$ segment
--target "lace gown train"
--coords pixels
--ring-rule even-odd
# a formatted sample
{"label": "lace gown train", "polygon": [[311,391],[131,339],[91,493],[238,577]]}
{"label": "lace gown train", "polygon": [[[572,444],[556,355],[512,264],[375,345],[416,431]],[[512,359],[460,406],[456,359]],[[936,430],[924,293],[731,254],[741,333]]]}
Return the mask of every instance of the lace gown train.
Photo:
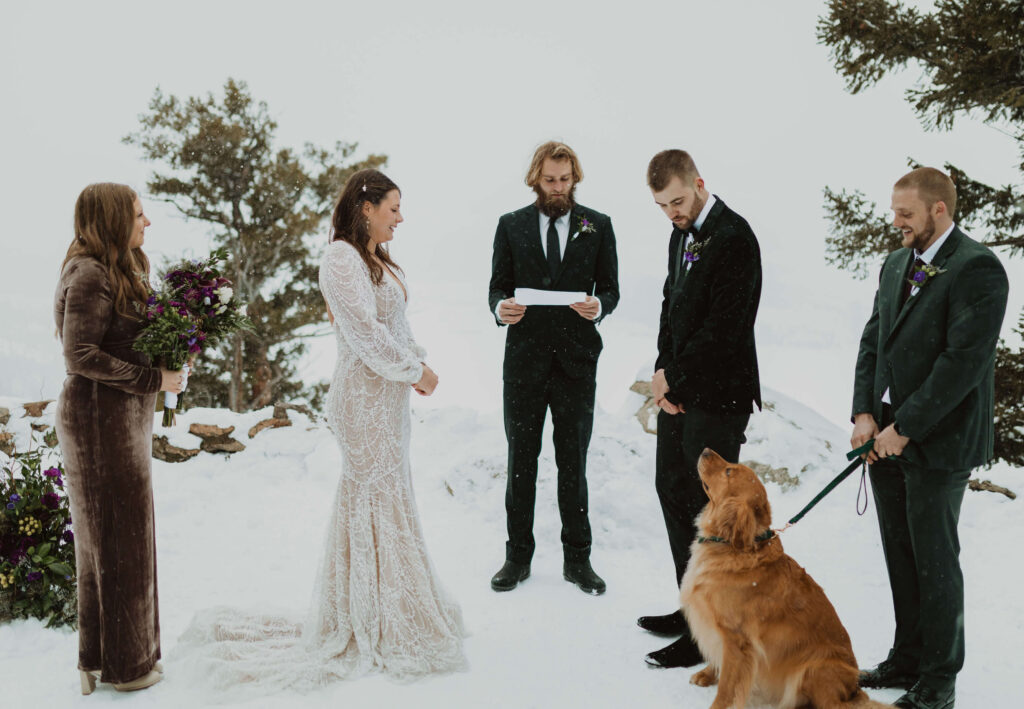
{"label": "lace gown train", "polygon": [[328,422],[341,448],[341,475],[310,612],[304,623],[220,607],[198,614],[179,641],[178,653],[190,674],[199,673],[203,682],[225,688],[235,685],[305,689],[379,669],[401,679],[466,667],[462,646],[464,632],[460,610],[441,587],[426,550],[412,488],[409,459],[411,386],[421,377],[424,352],[415,342],[405,316],[406,288],[385,272],[381,286],[373,287],[366,265],[352,246],[338,240],[329,245],[320,269],[319,284],[335,318],[338,358],[327,400]]}

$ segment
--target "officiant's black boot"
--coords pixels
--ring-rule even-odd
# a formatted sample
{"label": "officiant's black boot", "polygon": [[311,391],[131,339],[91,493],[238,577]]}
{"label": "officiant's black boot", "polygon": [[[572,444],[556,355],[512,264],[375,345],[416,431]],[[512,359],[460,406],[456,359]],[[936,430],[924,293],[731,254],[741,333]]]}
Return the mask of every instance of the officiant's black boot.
{"label": "officiant's black boot", "polygon": [[500,592],[513,590],[522,581],[529,577],[530,573],[530,563],[522,564],[507,559],[503,566],[491,579],[491,586],[494,591]]}
{"label": "officiant's black boot", "polygon": [[691,638],[688,631],[685,635],[666,647],[646,655],[645,662],[652,667],[662,668],[689,667],[705,661],[697,646]]}
{"label": "officiant's black boot", "polygon": [[605,581],[593,571],[589,559],[580,561],[566,561],[563,566],[563,578],[567,581],[573,583],[581,590],[591,595],[601,595],[606,591]]}
{"label": "officiant's black boot", "polygon": [[674,612],[666,615],[644,616],[638,618],[637,625],[647,631],[658,635],[673,636],[682,635],[688,633],[688,627],[685,618],[679,609]]}

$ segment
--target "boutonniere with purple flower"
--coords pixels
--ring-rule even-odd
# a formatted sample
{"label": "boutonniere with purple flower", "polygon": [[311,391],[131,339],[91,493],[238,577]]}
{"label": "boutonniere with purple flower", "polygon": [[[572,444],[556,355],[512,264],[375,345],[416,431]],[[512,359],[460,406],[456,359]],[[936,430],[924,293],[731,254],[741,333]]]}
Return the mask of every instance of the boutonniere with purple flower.
{"label": "boutonniere with purple flower", "polygon": [[926,285],[931,279],[940,274],[945,272],[945,269],[941,269],[931,264],[925,264],[915,269],[907,280],[913,287],[919,289]]}
{"label": "boutonniere with purple flower", "polygon": [[596,225],[585,217],[581,215],[577,219],[575,231],[572,238],[573,240],[583,234],[595,233],[597,230]]}
{"label": "boutonniere with purple flower", "polygon": [[684,259],[689,263],[693,263],[700,260],[700,256],[706,243],[706,240],[700,241],[696,239],[692,239],[689,245],[684,252]]}

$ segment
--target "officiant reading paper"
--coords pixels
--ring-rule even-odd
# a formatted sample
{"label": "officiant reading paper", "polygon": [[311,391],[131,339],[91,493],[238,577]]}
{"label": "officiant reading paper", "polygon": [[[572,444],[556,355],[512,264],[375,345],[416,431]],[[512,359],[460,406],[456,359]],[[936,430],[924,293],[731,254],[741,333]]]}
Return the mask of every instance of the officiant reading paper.
{"label": "officiant reading paper", "polygon": [[[575,203],[574,192],[583,175],[576,153],[562,142],[546,142],[536,150],[525,181],[536,193],[535,203],[500,217],[495,236],[488,302],[499,326],[508,325],[503,369],[505,430],[508,443],[506,506],[508,537],[505,563],[490,582],[495,591],[510,591],[529,576],[534,547],[533,524],[538,459],[547,408],[551,410],[558,479],[558,503],[561,516],[565,579],[589,594],[603,594],[606,584],[590,567],[591,531],[588,516],[586,457],[592,431],[596,369],[602,343],[595,324],[614,310],[619,298],[615,241],[610,217]],[[567,305],[522,305],[514,297],[517,288],[552,292],[549,299],[531,294],[531,302],[564,302],[566,292],[584,293],[584,299]]]}

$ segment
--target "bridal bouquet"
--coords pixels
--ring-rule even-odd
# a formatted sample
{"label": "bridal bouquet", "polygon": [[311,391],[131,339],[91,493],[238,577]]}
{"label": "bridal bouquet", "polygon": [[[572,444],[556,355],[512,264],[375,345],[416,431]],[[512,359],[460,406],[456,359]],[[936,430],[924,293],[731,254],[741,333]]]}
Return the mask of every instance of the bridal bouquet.
{"label": "bridal bouquet", "polygon": [[[241,329],[253,329],[253,324],[242,312],[244,305],[234,298],[231,282],[221,274],[217,264],[227,259],[227,250],[222,248],[216,250],[205,260],[187,260],[169,267],[161,277],[157,288],[147,301],[145,315],[146,322],[134,344],[134,349],[146,354],[154,361],[171,370],[185,369],[187,375],[189,362],[205,348],[216,345],[225,338]],[[164,392],[163,427],[173,426],[180,403],[178,394]]]}

